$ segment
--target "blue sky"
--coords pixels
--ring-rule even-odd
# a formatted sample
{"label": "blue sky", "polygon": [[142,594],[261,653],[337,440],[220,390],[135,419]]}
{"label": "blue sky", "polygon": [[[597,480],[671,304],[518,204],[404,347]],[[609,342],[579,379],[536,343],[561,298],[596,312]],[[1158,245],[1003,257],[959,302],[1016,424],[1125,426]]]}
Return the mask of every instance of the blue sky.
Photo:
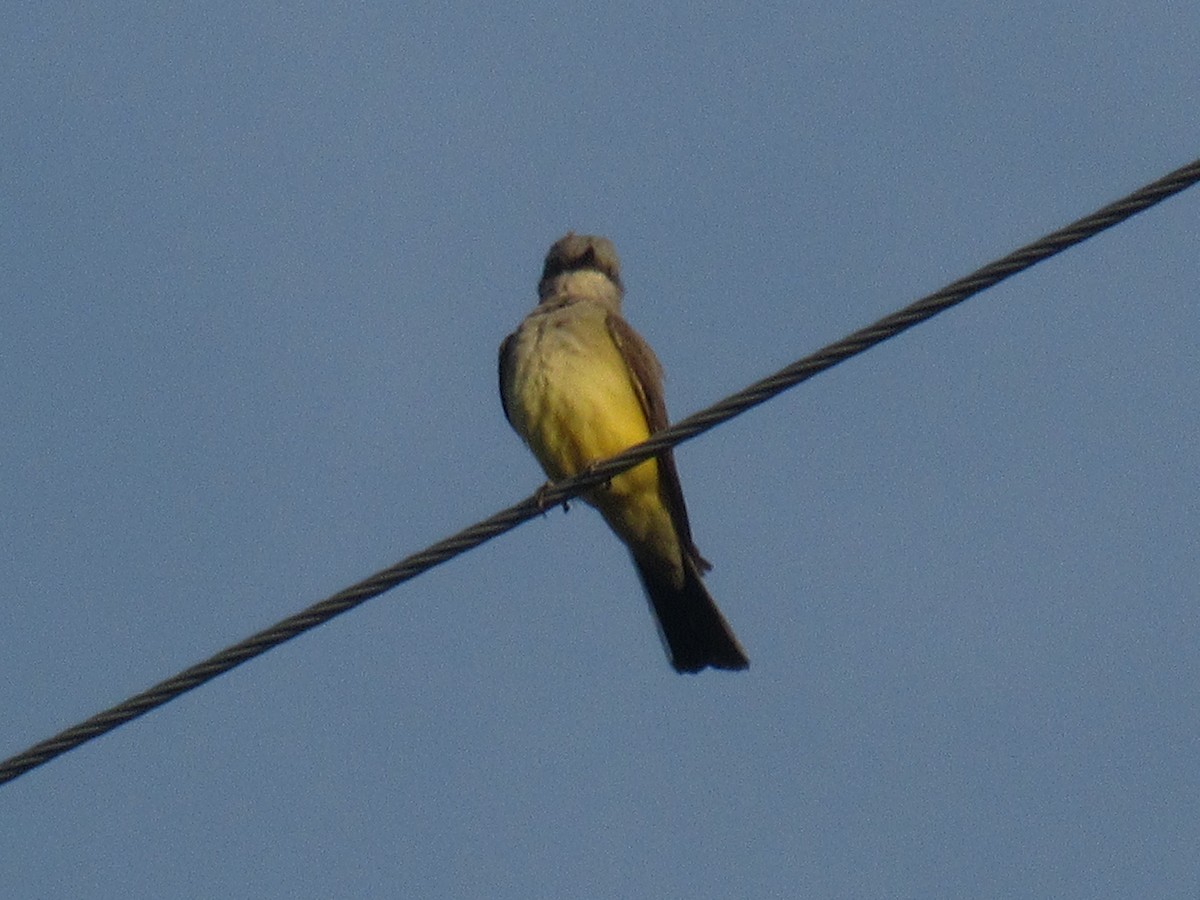
{"label": "blue sky", "polygon": [[[627,315],[664,361],[670,410],[678,418],[1198,156],[1200,9],[1168,3],[764,6],[522,3],[461,11],[395,4],[47,4],[17,4],[0,39],[0,418],[0,564],[0,755],[10,755],[532,491],[542,476],[503,418],[496,391],[496,346],[532,305],[543,252],[567,228],[611,236],[624,259]],[[589,508],[549,514],[0,789],[5,890],[18,897],[832,897],[1195,896],[1200,889],[1200,613],[1198,353],[1200,196],[1193,190],[686,445],[677,455],[698,545],[715,566],[707,582],[750,654],[750,672],[678,677],[667,666],[626,553]]]}

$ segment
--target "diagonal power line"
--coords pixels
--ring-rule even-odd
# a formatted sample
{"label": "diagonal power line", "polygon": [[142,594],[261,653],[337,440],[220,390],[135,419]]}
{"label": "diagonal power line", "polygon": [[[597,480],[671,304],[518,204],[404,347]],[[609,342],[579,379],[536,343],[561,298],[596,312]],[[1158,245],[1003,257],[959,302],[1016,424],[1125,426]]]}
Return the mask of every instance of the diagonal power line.
{"label": "diagonal power line", "polygon": [[0,784],[6,783],[50,760],[164,704],[251,659],[540,514],[545,509],[573,497],[669,447],[699,435],[831,367],[922,322],[984,290],[1123,221],[1200,181],[1200,158],[1114,202],[991,263],[900,310],[837,341],[660,432],[652,438],[590,468],[587,472],[546,487],[525,499],[233,645],[138,694],[0,763]]}

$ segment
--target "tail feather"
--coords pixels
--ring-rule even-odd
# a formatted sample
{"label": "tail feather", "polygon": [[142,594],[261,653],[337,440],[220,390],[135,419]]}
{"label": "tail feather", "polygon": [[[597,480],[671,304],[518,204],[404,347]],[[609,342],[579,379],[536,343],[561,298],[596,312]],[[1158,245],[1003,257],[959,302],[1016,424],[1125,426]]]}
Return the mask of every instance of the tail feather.
{"label": "tail feather", "polygon": [[749,668],[748,658],[702,581],[694,560],[686,559],[684,565],[684,579],[682,587],[675,585],[672,571],[660,563],[635,558],[634,562],[657,621],[660,634],[672,665],[679,672],[698,672],[709,666],[719,669],[740,670]]}

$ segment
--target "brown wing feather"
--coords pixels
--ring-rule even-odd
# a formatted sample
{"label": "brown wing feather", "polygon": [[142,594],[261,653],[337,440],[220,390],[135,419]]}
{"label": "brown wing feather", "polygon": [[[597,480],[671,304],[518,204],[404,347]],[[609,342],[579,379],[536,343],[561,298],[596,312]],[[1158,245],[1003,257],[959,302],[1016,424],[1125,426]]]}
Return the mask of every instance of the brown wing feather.
{"label": "brown wing feather", "polygon": [[514,356],[516,344],[516,333],[508,335],[502,342],[499,349],[499,363],[498,370],[499,390],[502,407],[506,418],[512,426],[512,419],[507,404],[505,386],[511,373],[514,362]]}
{"label": "brown wing feather", "polygon": [[[651,434],[665,429],[669,423],[664,397],[662,368],[652,349],[630,325],[617,315],[609,314],[606,319],[608,329],[630,373]],[[693,541],[682,489],[672,452],[668,449],[659,455],[660,488],[682,544],[701,571],[708,571],[712,567],[700,554]]]}

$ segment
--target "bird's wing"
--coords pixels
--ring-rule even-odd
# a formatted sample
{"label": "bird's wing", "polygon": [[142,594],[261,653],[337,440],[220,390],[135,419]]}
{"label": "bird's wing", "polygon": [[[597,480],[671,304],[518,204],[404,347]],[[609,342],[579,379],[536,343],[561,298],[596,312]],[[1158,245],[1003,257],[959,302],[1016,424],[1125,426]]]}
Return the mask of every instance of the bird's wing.
{"label": "bird's wing", "polygon": [[[669,423],[664,396],[662,367],[653,351],[641,336],[620,316],[610,313],[606,318],[607,328],[628,370],[651,434],[665,429]],[[700,570],[707,571],[712,567],[700,554],[693,541],[682,489],[672,451],[668,449],[661,452],[658,457],[662,494],[681,542]]]}
{"label": "bird's wing", "polygon": [[510,378],[515,364],[516,336],[515,332],[506,337],[502,342],[499,349],[499,365],[498,369],[500,398],[505,416],[511,426],[513,423],[507,404],[505,387]]}

